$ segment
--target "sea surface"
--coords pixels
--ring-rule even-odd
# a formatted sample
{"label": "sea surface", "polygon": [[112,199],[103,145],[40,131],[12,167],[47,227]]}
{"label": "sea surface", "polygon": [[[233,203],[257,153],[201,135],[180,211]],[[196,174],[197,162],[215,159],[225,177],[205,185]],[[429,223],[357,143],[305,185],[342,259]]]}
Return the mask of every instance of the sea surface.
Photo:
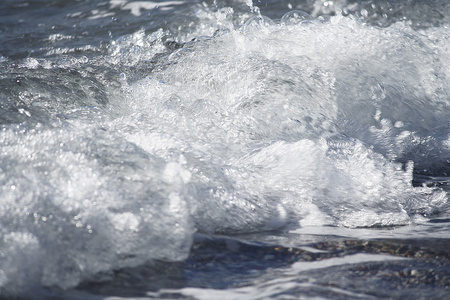
{"label": "sea surface", "polygon": [[0,0],[0,299],[399,299],[450,299],[450,3],[445,0],[274,0],[155,1],[103,0]]}

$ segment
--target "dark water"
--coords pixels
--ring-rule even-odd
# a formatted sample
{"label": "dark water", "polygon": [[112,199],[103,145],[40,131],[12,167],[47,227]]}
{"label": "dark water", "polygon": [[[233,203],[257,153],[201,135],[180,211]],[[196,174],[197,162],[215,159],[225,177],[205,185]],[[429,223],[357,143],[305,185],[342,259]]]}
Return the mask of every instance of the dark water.
{"label": "dark water", "polygon": [[2,0],[0,10],[0,299],[446,299],[450,293],[450,100],[450,5],[445,1],[352,1],[348,0],[252,1],[16,1]]}

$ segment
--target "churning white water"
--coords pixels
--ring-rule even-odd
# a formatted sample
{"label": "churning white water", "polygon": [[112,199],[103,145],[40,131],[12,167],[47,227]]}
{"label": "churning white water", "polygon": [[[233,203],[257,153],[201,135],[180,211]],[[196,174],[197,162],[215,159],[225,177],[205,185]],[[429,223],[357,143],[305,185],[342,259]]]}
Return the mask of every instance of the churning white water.
{"label": "churning white water", "polygon": [[[344,1],[314,1],[314,17],[290,7],[281,19],[262,16],[256,2],[249,8],[243,2],[220,7],[199,3],[190,15],[192,22],[180,20],[178,29],[135,30],[113,38],[102,48],[61,46],[61,41],[75,39],[76,32],[65,35],[50,34],[41,55],[18,58],[0,55],[1,78],[4,89],[0,94],[0,146],[0,295],[20,296],[43,287],[70,289],[85,281],[105,280],[113,270],[141,265],[153,260],[182,261],[188,257],[195,233],[214,234],[243,234],[287,228],[294,230],[310,226],[365,227],[406,225],[424,222],[434,215],[448,216],[448,191],[436,185],[422,185],[419,179],[450,176],[450,138],[450,35],[448,25],[418,27],[401,20],[383,28],[344,14],[321,16],[330,6],[353,7]],[[83,17],[92,21],[124,10],[137,17],[149,10],[187,9],[181,1],[155,2],[109,1],[95,13],[73,11],[69,18]]]}

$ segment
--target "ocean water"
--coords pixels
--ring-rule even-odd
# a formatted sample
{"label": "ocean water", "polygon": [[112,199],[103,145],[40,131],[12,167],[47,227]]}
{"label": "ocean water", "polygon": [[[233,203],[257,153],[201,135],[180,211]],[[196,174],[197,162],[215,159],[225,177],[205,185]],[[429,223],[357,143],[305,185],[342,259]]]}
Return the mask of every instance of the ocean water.
{"label": "ocean water", "polygon": [[450,6],[445,0],[285,0],[145,1],[111,0],[1,0],[0,13],[0,299],[446,299],[450,293]]}

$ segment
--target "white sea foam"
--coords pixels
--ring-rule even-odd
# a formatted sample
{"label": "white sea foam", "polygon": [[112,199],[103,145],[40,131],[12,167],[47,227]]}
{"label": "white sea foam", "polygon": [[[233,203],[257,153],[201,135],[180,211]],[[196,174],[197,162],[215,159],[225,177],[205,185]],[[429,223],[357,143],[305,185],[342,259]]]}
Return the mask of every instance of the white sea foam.
{"label": "white sea foam", "polygon": [[[0,255],[0,283],[2,295],[15,295],[38,286],[70,288],[85,280],[106,276],[115,269],[142,264],[152,259],[183,260],[188,256],[193,232],[247,232],[276,229],[286,225],[329,225],[349,227],[363,227],[408,224],[412,221],[411,215],[445,212],[449,195],[440,188],[412,187],[413,170],[448,175],[449,139],[449,32],[444,27],[415,31],[402,22],[386,28],[373,27],[352,18],[339,16],[320,20],[291,13],[280,23],[258,15],[246,23],[238,21],[245,14],[234,16],[232,8],[212,12],[206,7],[197,15],[207,21],[193,32],[180,32],[180,39],[195,34],[197,38],[168,54],[162,43],[167,33],[162,30],[149,34],[142,30],[114,41],[103,59],[105,64],[131,68],[152,62],[155,68],[139,81],[127,81],[127,74],[122,73],[123,94],[108,98],[110,109],[102,109],[88,105],[58,110],[57,121],[41,122],[33,128],[10,125],[1,132],[0,179],[2,206],[0,210]],[[77,68],[84,74],[82,60],[58,66],[64,69]],[[28,60],[23,66],[38,71],[42,61]],[[18,110],[23,119],[33,115]]]}
{"label": "white sea foam", "polygon": [[[198,210],[194,215],[200,230],[238,230],[293,221],[313,220],[352,227],[363,226],[407,224],[412,212],[430,213],[447,202],[447,196],[443,191],[411,187],[413,160],[421,167],[436,168],[449,151],[430,133],[432,129],[447,123],[448,105],[444,100],[448,83],[437,59],[443,50],[431,51],[420,35],[401,24],[385,29],[371,27],[350,18],[334,17],[329,23],[316,20],[287,26],[256,17],[254,26],[247,22],[242,28],[217,37],[188,43],[179,51],[170,56],[168,65],[147,79],[133,85],[129,97],[130,104],[140,110],[139,117],[151,120],[149,124],[138,124],[139,142],[145,148],[155,135],[153,128],[158,128],[181,148],[169,150],[184,153],[195,184],[193,201]],[[436,161],[416,159],[425,152],[440,151]],[[438,70],[443,73],[437,79],[433,74]]]}

